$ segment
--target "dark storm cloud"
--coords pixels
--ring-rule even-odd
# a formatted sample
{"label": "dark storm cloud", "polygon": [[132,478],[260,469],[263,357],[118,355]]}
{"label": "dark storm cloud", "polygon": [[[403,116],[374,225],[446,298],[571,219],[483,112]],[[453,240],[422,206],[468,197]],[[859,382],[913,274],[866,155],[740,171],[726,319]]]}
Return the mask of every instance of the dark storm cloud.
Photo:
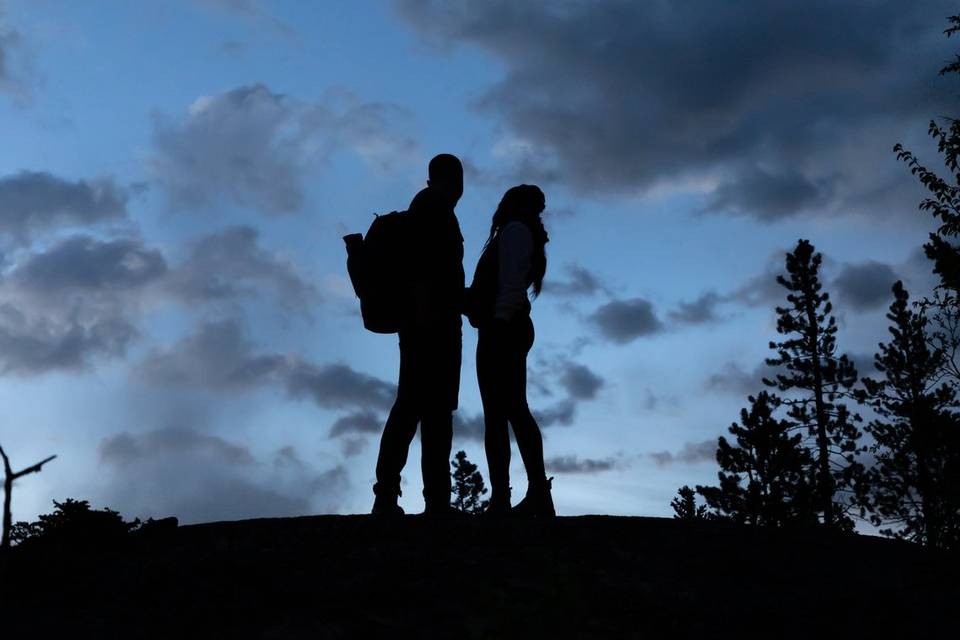
{"label": "dark storm cloud", "polygon": [[617,343],[627,343],[639,337],[655,334],[663,329],[663,325],[656,315],[652,303],[641,298],[636,298],[625,300],[615,300],[600,306],[588,319],[597,326],[603,336]]}
{"label": "dark storm cloud", "polygon": [[323,162],[340,149],[351,150],[376,167],[388,167],[415,148],[415,143],[405,132],[409,115],[394,104],[364,102],[348,92],[327,95],[322,101],[306,102],[273,92],[262,83],[237,88],[215,96],[198,98],[182,118],[155,117],[153,136],[155,151],[149,163],[154,178],[169,194],[174,205],[181,207],[208,207],[225,199],[269,213],[291,213],[303,206],[305,174],[313,161]]}
{"label": "dark storm cloud", "polygon": [[716,308],[718,304],[722,302],[723,298],[714,292],[708,292],[691,302],[680,302],[677,308],[669,313],[669,317],[673,322],[683,324],[705,324],[715,322],[719,320],[716,314]]}
{"label": "dark storm cloud", "polygon": [[564,366],[560,379],[560,383],[567,392],[570,398],[577,400],[592,400],[605,383],[604,379],[585,366],[577,363],[567,362]]}
{"label": "dark storm cloud", "polygon": [[37,233],[61,227],[85,227],[102,222],[126,218],[128,193],[108,178],[72,181],[60,178],[46,172],[22,171],[15,174],[0,177],[0,234],[6,235],[19,245],[27,245]]}
{"label": "dark storm cloud", "polygon": [[892,286],[899,278],[890,265],[875,261],[868,261],[858,264],[845,264],[833,282],[833,287],[840,296],[840,301],[858,311],[864,311],[888,306],[893,299]]}
{"label": "dark storm cloud", "polygon": [[[268,465],[259,462],[247,447],[184,427],[168,427],[139,434],[125,432],[102,439],[99,446],[100,459],[114,476],[105,491],[107,503],[123,512],[142,516],[176,516],[186,523],[256,517],[291,516],[333,510],[340,504],[349,484],[346,470],[340,465],[318,473],[309,468],[290,447],[283,448],[273,457],[276,464]],[[271,467],[275,475],[264,475]]]}
{"label": "dark storm cloud", "polygon": [[360,410],[341,417],[335,421],[329,433],[329,437],[333,438],[359,434],[379,434],[383,426],[383,419],[376,413],[369,410]]}
{"label": "dark storm cloud", "polygon": [[544,281],[543,289],[551,294],[563,296],[592,295],[599,293],[609,293],[608,289],[595,273],[579,265],[567,265],[564,270],[568,279],[558,281],[551,278]]}
{"label": "dark storm cloud", "polygon": [[587,193],[637,193],[659,184],[701,180],[717,186],[707,194],[708,206],[771,221],[812,209],[842,212],[876,205],[891,177],[901,186],[910,182],[890,161],[890,145],[934,114],[949,113],[952,88],[935,77],[939,65],[950,57],[953,45],[943,37],[944,17],[956,11],[950,2],[906,3],[895,0],[864,2],[809,1],[744,3],[631,1],[531,3],[502,0],[482,3],[397,0],[398,11],[426,40],[444,47],[475,45],[501,61],[506,72],[477,102],[480,109],[498,115],[512,136],[505,146],[515,150],[516,170],[542,180],[555,180]]}
{"label": "dark storm cloud", "polygon": [[201,302],[253,294],[258,286],[274,291],[284,306],[302,310],[317,299],[316,289],[300,277],[291,265],[259,245],[259,232],[251,226],[237,225],[203,237],[191,244],[187,258],[172,271],[166,281],[167,288],[172,294],[189,302]]}
{"label": "dark storm cloud", "polygon": [[612,470],[618,467],[621,461],[618,457],[612,457],[599,459],[581,458],[575,455],[551,457],[544,461],[547,472],[571,474],[594,474]]}
{"label": "dark storm cloud", "polygon": [[686,464],[693,464],[712,461],[715,460],[717,447],[717,439],[711,439],[700,442],[692,443],[685,443],[679,452],[666,451],[668,450],[646,454],[659,466],[666,466],[679,463]]}

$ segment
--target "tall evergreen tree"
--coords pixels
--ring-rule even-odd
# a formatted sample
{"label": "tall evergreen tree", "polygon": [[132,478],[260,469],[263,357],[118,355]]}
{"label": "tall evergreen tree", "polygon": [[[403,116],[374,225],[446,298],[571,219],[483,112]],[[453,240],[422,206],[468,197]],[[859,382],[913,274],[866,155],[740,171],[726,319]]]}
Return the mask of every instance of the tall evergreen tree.
{"label": "tall evergreen tree", "polygon": [[788,417],[807,429],[816,464],[816,500],[825,525],[852,528],[852,522],[844,513],[847,502],[842,498],[853,491],[862,467],[856,460],[860,432],[854,423],[860,421],[859,415],[850,413],[838,399],[849,394],[857,379],[856,368],[846,355],[837,355],[836,336],[837,327],[828,293],[822,291],[819,273],[822,258],[809,241],[801,239],[793,251],[786,256],[787,276],[777,275],[777,282],[787,289],[788,306],[775,308],[778,315],[777,330],[786,339],[768,345],[777,352],[777,357],[767,359],[767,364],[785,369],[775,380],[764,379],[765,383],[784,392],[783,403],[789,407]]}
{"label": "tall evergreen tree", "polygon": [[801,444],[802,435],[794,425],[773,415],[781,400],[774,395],[764,391],[755,396],[749,396],[750,408],[741,410],[740,425],[733,423],[728,430],[736,442],[736,446],[731,445],[723,436],[718,439],[717,461],[721,468],[718,487],[697,486],[697,492],[704,497],[714,516],[754,525],[779,526],[795,523],[815,521],[816,517],[811,500],[811,486],[805,474],[811,466],[810,454]]}
{"label": "tall evergreen tree", "polygon": [[451,506],[466,513],[480,513],[485,509],[489,501],[481,498],[487,491],[482,475],[475,464],[468,460],[465,451],[461,450],[455,454],[455,459],[451,462],[453,486]]}
{"label": "tall evergreen tree", "polygon": [[858,500],[862,509],[870,512],[870,519],[877,526],[886,525],[896,527],[880,530],[884,534],[942,548],[956,547],[960,538],[960,485],[956,476],[960,468],[960,421],[954,410],[958,403],[953,385],[942,382],[939,374],[944,353],[928,344],[927,319],[922,312],[910,310],[908,293],[899,281],[892,287],[895,298],[887,315],[892,324],[889,329],[892,339],[888,344],[881,343],[875,358],[876,369],[884,376],[878,380],[863,378],[865,389],[858,394],[880,416],[865,427],[876,443],[870,448],[876,460],[866,475],[868,481]]}

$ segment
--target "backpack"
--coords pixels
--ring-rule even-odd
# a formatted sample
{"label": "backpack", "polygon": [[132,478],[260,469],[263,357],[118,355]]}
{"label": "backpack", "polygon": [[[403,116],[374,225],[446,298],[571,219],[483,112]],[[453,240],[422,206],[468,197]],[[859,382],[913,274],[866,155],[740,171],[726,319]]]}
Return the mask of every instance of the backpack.
{"label": "backpack", "polygon": [[377,215],[371,224],[365,237],[358,233],[343,236],[347,252],[347,270],[355,292],[360,301],[361,313],[365,329],[377,333],[397,333],[409,314],[410,296],[408,280],[405,267],[410,261],[405,251],[409,246],[411,222],[407,212],[394,212],[382,215]]}

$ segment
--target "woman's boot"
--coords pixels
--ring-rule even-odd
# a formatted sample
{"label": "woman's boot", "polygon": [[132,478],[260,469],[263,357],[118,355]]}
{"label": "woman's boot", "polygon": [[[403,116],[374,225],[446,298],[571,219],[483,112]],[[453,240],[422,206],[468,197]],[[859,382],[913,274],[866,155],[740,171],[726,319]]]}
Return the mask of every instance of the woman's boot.
{"label": "woman's boot", "polygon": [[537,516],[552,517],[556,515],[551,493],[552,483],[553,478],[545,479],[537,481],[529,482],[528,485],[527,495],[511,511],[512,514],[520,516]]}

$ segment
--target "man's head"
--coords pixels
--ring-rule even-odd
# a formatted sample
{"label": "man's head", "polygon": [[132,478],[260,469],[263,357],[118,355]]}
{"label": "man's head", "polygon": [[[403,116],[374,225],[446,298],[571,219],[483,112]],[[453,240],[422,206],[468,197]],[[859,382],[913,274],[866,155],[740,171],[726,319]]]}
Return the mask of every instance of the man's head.
{"label": "man's head", "polygon": [[448,201],[451,207],[456,205],[463,193],[463,168],[461,162],[456,156],[449,154],[439,154],[430,161],[428,168],[428,186]]}

